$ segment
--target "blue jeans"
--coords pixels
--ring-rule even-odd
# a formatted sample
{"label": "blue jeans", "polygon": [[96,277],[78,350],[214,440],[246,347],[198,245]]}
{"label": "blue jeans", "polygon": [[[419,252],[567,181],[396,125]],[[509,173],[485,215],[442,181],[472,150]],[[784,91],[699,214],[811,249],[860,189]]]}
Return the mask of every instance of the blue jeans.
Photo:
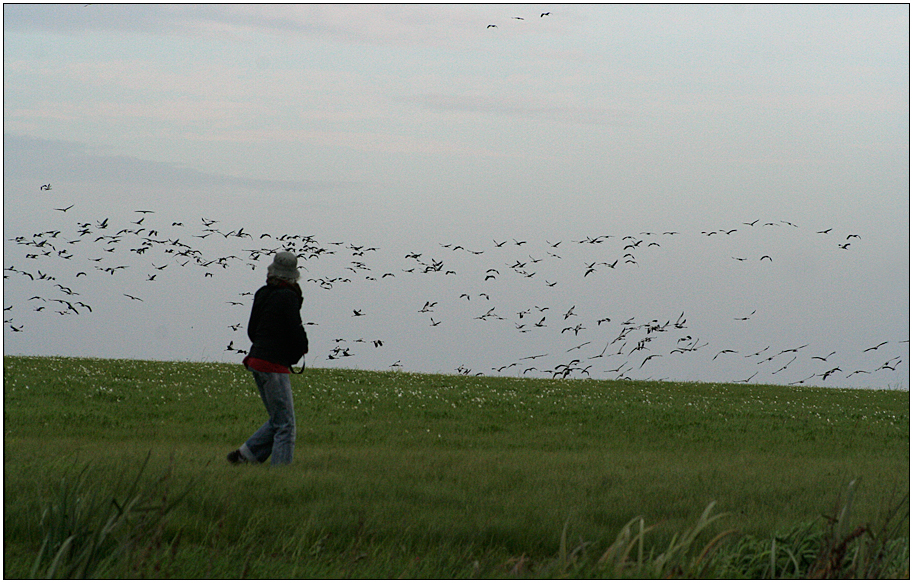
{"label": "blue jeans", "polygon": [[248,368],[253,375],[269,418],[239,449],[243,457],[250,462],[263,463],[272,455],[272,466],[291,464],[293,455],[296,435],[295,414],[289,374],[277,373],[265,373]]}

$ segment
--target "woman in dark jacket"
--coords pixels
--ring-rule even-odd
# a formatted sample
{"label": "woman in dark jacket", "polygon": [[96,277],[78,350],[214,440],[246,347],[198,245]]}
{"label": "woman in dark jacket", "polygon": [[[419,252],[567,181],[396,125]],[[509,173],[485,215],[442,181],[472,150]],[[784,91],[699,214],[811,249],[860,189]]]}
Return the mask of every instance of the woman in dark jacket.
{"label": "woman in dark jacket", "polygon": [[290,369],[308,350],[308,341],[300,316],[303,297],[297,281],[300,275],[297,266],[297,257],[292,253],[283,251],[276,254],[268,269],[266,284],[255,293],[247,334],[253,344],[243,363],[252,372],[269,418],[240,448],[228,454],[229,463],[237,464],[245,462],[263,463],[272,455],[272,465],[286,465],[292,462],[296,433],[294,408],[289,375]]}

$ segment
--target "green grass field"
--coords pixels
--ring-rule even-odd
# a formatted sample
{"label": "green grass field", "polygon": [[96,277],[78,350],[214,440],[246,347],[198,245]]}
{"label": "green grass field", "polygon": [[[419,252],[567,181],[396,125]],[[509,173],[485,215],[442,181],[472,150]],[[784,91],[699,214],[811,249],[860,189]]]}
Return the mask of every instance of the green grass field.
{"label": "green grass field", "polygon": [[292,377],[298,427],[295,462],[287,468],[229,465],[224,459],[266,419],[252,377],[240,364],[4,357],[4,577],[34,576],[271,578],[290,577],[447,578],[661,576],[766,577],[819,575],[909,577],[909,392],[717,384],[522,379],[316,369]]}

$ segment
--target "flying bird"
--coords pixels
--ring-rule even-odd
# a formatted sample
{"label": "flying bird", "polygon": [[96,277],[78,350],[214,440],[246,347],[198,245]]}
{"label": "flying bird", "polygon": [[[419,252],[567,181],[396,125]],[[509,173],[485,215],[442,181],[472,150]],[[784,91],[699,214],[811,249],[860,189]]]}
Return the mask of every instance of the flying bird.
{"label": "flying bird", "polygon": [[784,370],[798,358],[795,355],[793,358],[782,367],[776,371],[770,374],[776,374]]}
{"label": "flying bird", "polygon": [[892,366],[891,365],[891,360],[889,360],[883,365],[877,369],[875,370],[877,371],[883,369],[885,369],[893,371],[895,370],[900,361],[899,361]]}
{"label": "flying bird", "polygon": [[639,368],[642,368],[645,363],[653,358],[659,357],[662,355],[656,354],[652,354],[648,356],[647,356],[642,363]]}
{"label": "flying bird", "polygon": [[790,352],[797,352],[803,348],[807,347],[809,345],[807,344],[794,348],[782,350],[777,356],[779,356],[779,354],[782,354]]}
{"label": "flying bird", "polygon": [[812,374],[804,379],[790,383],[788,384],[790,385],[803,384],[807,381],[813,378],[818,375]]}

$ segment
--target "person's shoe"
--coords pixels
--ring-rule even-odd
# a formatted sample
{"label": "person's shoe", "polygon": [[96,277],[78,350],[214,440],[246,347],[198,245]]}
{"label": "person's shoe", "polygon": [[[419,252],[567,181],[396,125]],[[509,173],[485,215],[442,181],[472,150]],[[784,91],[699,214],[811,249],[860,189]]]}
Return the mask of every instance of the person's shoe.
{"label": "person's shoe", "polygon": [[233,465],[237,465],[245,462],[246,461],[239,450],[236,449],[228,454],[227,457],[228,462]]}

